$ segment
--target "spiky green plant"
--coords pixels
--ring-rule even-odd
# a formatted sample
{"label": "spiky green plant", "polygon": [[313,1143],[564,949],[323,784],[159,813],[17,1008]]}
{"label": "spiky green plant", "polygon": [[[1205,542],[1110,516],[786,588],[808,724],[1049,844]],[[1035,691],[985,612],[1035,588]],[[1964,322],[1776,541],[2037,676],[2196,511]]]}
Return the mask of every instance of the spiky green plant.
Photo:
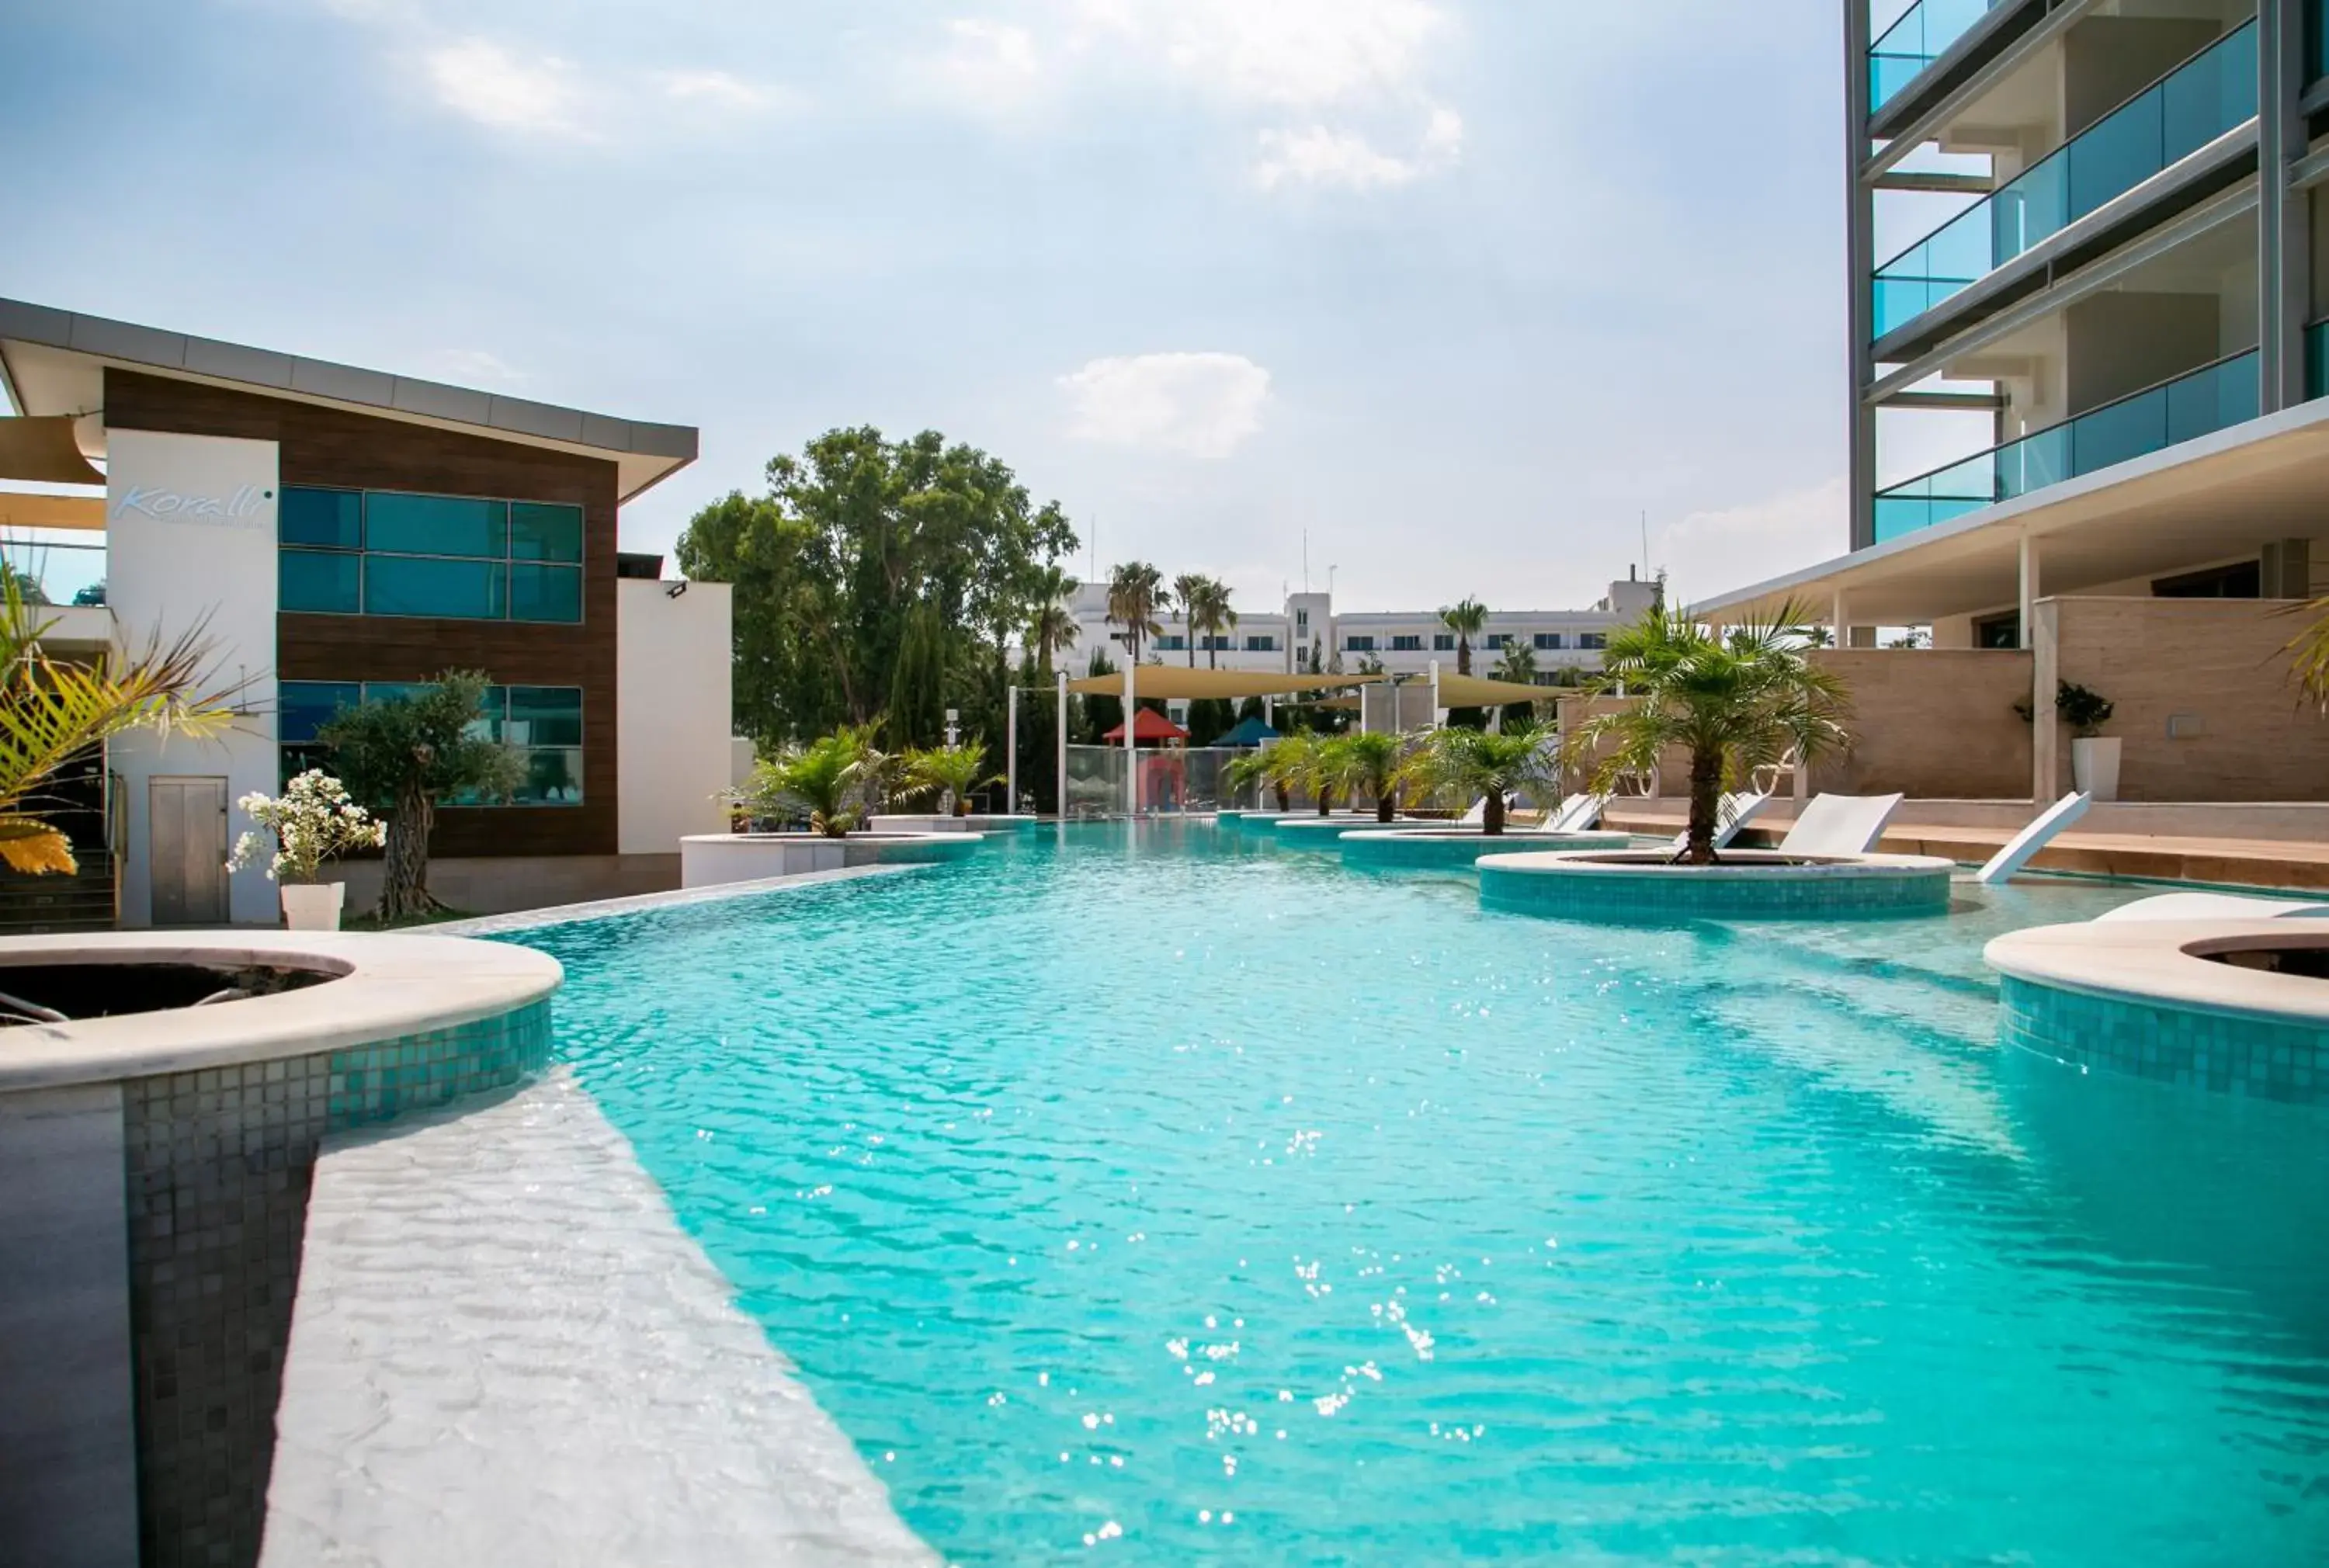
{"label": "spiky green plant", "polygon": [[1497,733],[1454,727],[1436,731],[1410,757],[1401,778],[1437,800],[1452,803],[1483,801],[1483,834],[1494,836],[1504,833],[1511,796],[1524,790],[1540,794],[1558,790],[1560,769],[1551,727],[1523,725]]}
{"label": "spiky green plant", "polygon": [[1670,749],[1689,754],[1689,828],[1682,862],[1712,865],[1722,793],[1759,768],[1778,765],[1792,753],[1798,767],[1847,746],[1848,692],[1836,674],[1812,662],[1796,628],[1808,617],[1803,608],[1786,604],[1770,618],[1716,633],[1677,613],[1655,610],[1610,637],[1596,693],[1625,693],[1624,708],[1587,718],[1565,738],[1564,759],[1591,768],[1592,788],[1613,791],[1623,775],[1648,773]]}
{"label": "spiky green plant", "polygon": [[1353,803],[1363,794],[1373,802],[1378,822],[1390,823],[1396,818],[1400,795],[1400,768],[1410,744],[1397,735],[1377,732],[1349,732],[1321,744],[1320,771]]}
{"label": "spiky green plant", "polygon": [[942,801],[950,800],[953,815],[968,816],[971,794],[977,789],[1001,781],[1002,775],[987,772],[985,745],[974,741],[950,746],[909,750],[903,756],[904,792],[910,795],[938,795]]}

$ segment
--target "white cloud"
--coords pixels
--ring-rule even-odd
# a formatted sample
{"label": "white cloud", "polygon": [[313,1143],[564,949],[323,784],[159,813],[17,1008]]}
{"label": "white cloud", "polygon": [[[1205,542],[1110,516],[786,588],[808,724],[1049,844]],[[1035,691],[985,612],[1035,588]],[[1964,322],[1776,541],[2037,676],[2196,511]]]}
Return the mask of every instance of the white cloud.
{"label": "white cloud", "polygon": [[1117,36],[1182,76],[1224,95],[1279,106],[1314,108],[1405,89],[1419,73],[1429,45],[1448,27],[1447,13],[1433,0],[1072,0],[1074,14],[1089,32]]}
{"label": "white cloud", "polygon": [[955,19],[947,24],[948,42],[943,51],[920,65],[919,73],[936,85],[941,95],[982,114],[1011,115],[1026,108],[1042,86],[1044,71],[1035,35],[1024,28],[983,18]]}
{"label": "white cloud", "polygon": [[426,57],[427,74],[439,101],[451,109],[488,127],[527,134],[574,136],[587,136],[576,115],[582,99],[571,64],[552,55],[524,61],[488,39],[472,38],[434,49]]}
{"label": "white cloud", "polygon": [[429,356],[430,372],[457,384],[474,385],[483,383],[513,387],[528,380],[527,375],[486,350],[473,349],[442,349]]}
{"label": "white cloud", "polygon": [[1461,152],[1462,121],[1453,110],[1436,108],[1415,155],[1403,157],[1380,152],[1360,133],[1315,126],[1298,131],[1267,129],[1259,134],[1259,155],[1251,172],[1256,184],[1266,192],[1290,183],[1361,190],[1401,186],[1454,163]]}
{"label": "white cloud", "polygon": [[769,102],[769,91],[721,70],[674,70],[655,73],[655,82],[668,98],[684,101],[692,101],[736,109],[755,109]]}
{"label": "white cloud", "polygon": [[1673,602],[1686,604],[1772,578],[1848,553],[1848,486],[1842,476],[1815,486],[1736,508],[1693,513],[1655,533],[1657,559],[1671,569]]}
{"label": "white cloud", "polygon": [[1097,359],[1060,380],[1070,404],[1070,433],[1077,437],[1114,445],[1155,448],[1210,459],[1224,458],[1259,429],[1270,382],[1269,371],[1242,355],[1221,352],[1169,352]]}

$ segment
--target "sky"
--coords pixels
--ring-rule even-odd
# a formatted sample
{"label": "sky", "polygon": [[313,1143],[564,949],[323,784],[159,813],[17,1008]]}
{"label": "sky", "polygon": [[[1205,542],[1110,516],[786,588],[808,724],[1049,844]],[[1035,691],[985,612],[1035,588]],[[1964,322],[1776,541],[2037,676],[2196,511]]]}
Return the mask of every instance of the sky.
{"label": "sky", "polygon": [[1309,581],[1349,610],[1432,607],[1470,594],[1500,609],[1579,607],[1645,559],[1693,598],[1843,553],[1846,542],[1841,24],[1834,0],[0,0],[0,296],[636,418],[698,426],[702,458],[624,509],[625,548],[665,549],[697,507],[732,490],[760,491],[766,460],[836,426],[939,431],[992,452],[1079,526],[1079,573],[1129,558],[1221,577],[1256,611]]}

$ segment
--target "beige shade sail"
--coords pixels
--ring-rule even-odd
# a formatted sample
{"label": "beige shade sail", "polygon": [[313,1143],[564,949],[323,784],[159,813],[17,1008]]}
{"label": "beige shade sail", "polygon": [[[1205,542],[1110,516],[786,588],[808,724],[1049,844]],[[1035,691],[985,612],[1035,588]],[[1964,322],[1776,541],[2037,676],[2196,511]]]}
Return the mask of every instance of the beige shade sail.
{"label": "beige shade sail", "polygon": [[107,527],[104,498],[56,495],[0,491],[0,528],[42,528],[102,531]]}
{"label": "beige shade sail", "polygon": [[[1284,696],[1315,690],[1354,687],[1388,679],[1381,675],[1281,674],[1143,663],[1135,670],[1135,690],[1136,698],[1181,700]],[[1069,691],[1089,696],[1123,696],[1125,677],[1121,670],[1108,674],[1070,681]]]}
{"label": "beige shade sail", "polygon": [[1466,708],[1500,706],[1532,702],[1554,702],[1563,696],[1577,694],[1571,690],[1443,672],[1438,679],[1438,701],[1441,708]]}
{"label": "beige shade sail", "polygon": [[82,454],[74,435],[75,418],[69,416],[40,416],[0,418],[0,479],[48,483],[104,484],[105,478]]}

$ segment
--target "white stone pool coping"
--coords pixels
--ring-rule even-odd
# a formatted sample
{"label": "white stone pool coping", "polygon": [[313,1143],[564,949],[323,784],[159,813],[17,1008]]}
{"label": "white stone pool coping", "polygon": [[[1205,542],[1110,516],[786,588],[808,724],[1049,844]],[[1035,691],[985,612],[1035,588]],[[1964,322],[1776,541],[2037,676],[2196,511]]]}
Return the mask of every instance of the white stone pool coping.
{"label": "white stone pool coping", "polygon": [[555,992],[563,977],[557,960],[529,948],[438,934],[234,931],[70,933],[0,940],[0,991],[6,991],[8,967],[69,962],[191,963],[322,970],[336,978],[299,990],[219,1004],[9,1028],[0,1035],[0,1094],[57,1087],[295,1057],[431,1031],[511,1012]]}
{"label": "white stone pool coping", "polygon": [[261,1567],[437,1568],[444,1564],[766,1564],[784,1568],[934,1565],[939,1559],[898,1518],[878,1478],[751,1319],[732,1304],[733,1289],[679,1225],[664,1194],[591,1099],[563,1070],[504,1098],[329,1137],[316,1168],[296,1310],[284,1373]]}
{"label": "white stone pool coping", "polygon": [[1671,847],[1648,850],[1519,852],[1483,858],[1498,871],[1533,874],[1590,875],[1612,878],[1687,877],[1696,881],[1718,880],[1760,881],[1776,879],[1838,880],[1895,876],[1907,872],[1956,871],[1956,863],[1942,858],[1880,853],[1844,856],[1783,857],[1774,850],[1726,850],[1717,865],[1687,867],[1674,862]]}
{"label": "white stone pool coping", "polygon": [[1994,938],[1983,950],[1985,962],[2002,973],[2028,983],[2193,1011],[2223,1012],[2329,1028],[2329,981],[2237,967],[2202,955],[2247,948],[2329,947],[2329,919],[2250,918],[2232,920],[2102,921],[2029,928]]}

